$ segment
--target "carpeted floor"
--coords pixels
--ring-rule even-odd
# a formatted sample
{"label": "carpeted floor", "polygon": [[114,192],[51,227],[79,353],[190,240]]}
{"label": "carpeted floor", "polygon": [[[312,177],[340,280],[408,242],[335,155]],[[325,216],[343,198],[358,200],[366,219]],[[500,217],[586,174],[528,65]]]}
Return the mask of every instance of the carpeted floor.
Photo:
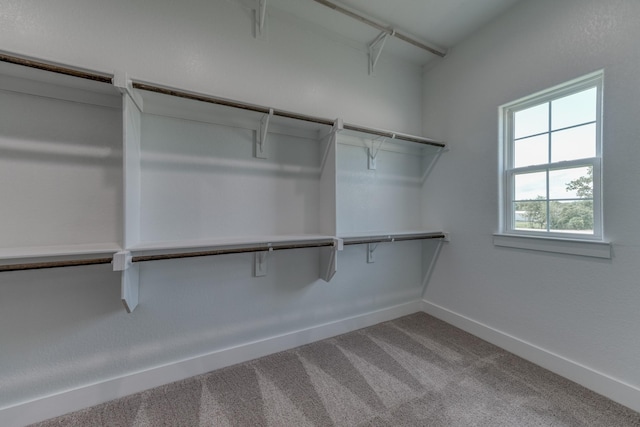
{"label": "carpeted floor", "polygon": [[423,313],[419,313],[340,336],[191,378],[37,424],[38,427],[70,426],[296,426],[575,426],[640,426],[640,415],[584,388]]}

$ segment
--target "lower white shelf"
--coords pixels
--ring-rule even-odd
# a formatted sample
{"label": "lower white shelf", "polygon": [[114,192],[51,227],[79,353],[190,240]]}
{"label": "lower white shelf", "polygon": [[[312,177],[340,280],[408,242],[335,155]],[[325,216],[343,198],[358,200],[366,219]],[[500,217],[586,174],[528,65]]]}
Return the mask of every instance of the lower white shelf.
{"label": "lower white shelf", "polygon": [[132,262],[137,262],[177,258],[225,254],[290,249],[296,249],[308,247],[320,247],[333,246],[336,240],[335,236],[317,235],[270,235],[268,236],[250,236],[234,238],[224,238],[200,240],[169,241],[163,242],[150,242],[138,244],[126,249],[133,258]]}
{"label": "lower white shelf", "polygon": [[115,243],[99,243],[95,244],[82,244],[53,246],[31,247],[5,248],[0,249],[0,272],[5,271],[30,270],[36,269],[62,267],[111,263],[113,255],[121,250],[120,246]]}
{"label": "lower white shelf", "polygon": [[144,262],[183,258],[245,253],[255,253],[255,276],[259,276],[260,265],[265,261],[263,254],[270,251],[312,248],[320,248],[320,279],[329,282],[336,272],[337,251],[342,249],[343,244],[348,245],[431,239],[448,240],[448,234],[441,231],[408,231],[392,233],[374,232],[355,234],[339,237],[323,235],[288,235],[250,236],[231,238],[142,243],[122,250],[119,245],[113,243],[0,249],[0,271],[13,271],[112,263],[114,271],[119,271],[121,275],[121,299],[127,311],[132,312],[138,304],[139,286],[139,263]]}
{"label": "lower white shelf", "polygon": [[339,244],[339,240],[332,236],[314,235],[278,235],[276,236],[254,236],[250,237],[162,242],[150,242],[133,246],[124,251],[117,253],[114,257],[114,270],[121,271],[121,289],[122,301],[128,313],[133,311],[138,304],[139,290],[139,263],[151,261],[159,261],[173,259],[210,256],[227,254],[254,253],[254,276],[262,276],[263,265],[266,261],[264,254],[270,251],[278,250],[312,248],[320,248],[320,278],[328,282],[336,272],[336,254]]}
{"label": "lower white shelf", "polygon": [[374,232],[352,233],[345,235],[339,236],[345,245],[365,244],[372,243],[391,242],[402,241],[419,240],[440,239],[448,241],[448,233],[441,231],[403,231],[401,232],[386,233],[384,232]]}

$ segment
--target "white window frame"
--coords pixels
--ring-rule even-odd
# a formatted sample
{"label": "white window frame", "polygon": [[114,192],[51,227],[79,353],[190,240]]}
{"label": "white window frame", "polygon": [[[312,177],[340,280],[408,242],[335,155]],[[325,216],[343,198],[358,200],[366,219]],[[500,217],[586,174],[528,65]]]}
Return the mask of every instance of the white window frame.
{"label": "white window frame", "polygon": [[[604,242],[602,198],[602,103],[604,72],[599,71],[504,105],[499,108],[499,131],[500,171],[499,186],[500,190],[499,223],[499,231],[494,239],[495,245],[532,249],[530,242],[526,243],[520,238],[546,239],[541,250],[546,250],[550,240],[561,241],[580,241],[592,243]],[[593,87],[597,87],[596,120],[596,157],[521,167],[513,167],[514,159],[514,113],[538,105],[582,91]],[[526,172],[548,172],[557,169],[564,169],[582,166],[589,166],[593,168],[593,197],[594,221],[593,234],[562,232],[545,231],[516,229],[513,209],[514,193],[514,175]],[[509,239],[510,235],[521,239]],[[549,193],[545,197],[549,201]],[[583,255],[579,250],[576,254]]]}

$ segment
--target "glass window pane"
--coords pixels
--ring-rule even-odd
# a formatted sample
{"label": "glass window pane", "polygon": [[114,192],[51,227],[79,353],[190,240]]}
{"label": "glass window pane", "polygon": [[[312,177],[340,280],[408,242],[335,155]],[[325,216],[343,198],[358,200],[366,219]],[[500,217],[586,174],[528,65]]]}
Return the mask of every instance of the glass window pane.
{"label": "glass window pane", "polygon": [[593,196],[593,191],[592,166],[579,167],[567,169],[551,170],[549,173],[549,199],[570,199],[574,198],[591,199]]}
{"label": "glass window pane", "polygon": [[539,172],[520,174],[514,175],[514,200],[527,200],[546,199],[546,172]]}
{"label": "glass window pane", "polygon": [[551,201],[549,208],[550,231],[555,232],[567,232],[576,233],[593,234],[593,200],[580,200],[578,201]]}
{"label": "glass window pane", "polygon": [[540,105],[523,110],[514,113],[514,139],[521,138],[549,131],[549,103],[545,103]]}
{"label": "glass window pane", "polygon": [[551,133],[552,142],[551,147],[551,161],[555,162],[594,157],[596,156],[596,124],[585,125]]}
{"label": "glass window pane", "polygon": [[515,229],[532,230],[546,231],[547,201],[536,201],[534,202],[514,202],[513,210],[514,214],[513,223]]}
{"label": "glass window pane", "polygon": [[552,130],[554,130],[594,121],[596,120],[597,104],[597,88],[596,87],[552,101],[551,105],[552,125]]}
{"label": "glass window pane", "polygon": [[548,141],[548,134],[547,134],[521,139],[514,141],[514,167],[521,167],[533,165],[544,164],[549,163],[548,150],[549,146]]}

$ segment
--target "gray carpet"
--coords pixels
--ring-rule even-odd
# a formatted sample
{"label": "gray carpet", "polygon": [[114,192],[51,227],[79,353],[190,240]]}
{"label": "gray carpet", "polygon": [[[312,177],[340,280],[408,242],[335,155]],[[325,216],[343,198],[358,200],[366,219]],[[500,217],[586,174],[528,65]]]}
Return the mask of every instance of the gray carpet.
{"label": "gray carpet", "polygon": [[430,316],[419,313],[340,336],[184,380],[40,423],[37,427],[71,426],[296,426],[594,426],[640,426],[639,414]]}

